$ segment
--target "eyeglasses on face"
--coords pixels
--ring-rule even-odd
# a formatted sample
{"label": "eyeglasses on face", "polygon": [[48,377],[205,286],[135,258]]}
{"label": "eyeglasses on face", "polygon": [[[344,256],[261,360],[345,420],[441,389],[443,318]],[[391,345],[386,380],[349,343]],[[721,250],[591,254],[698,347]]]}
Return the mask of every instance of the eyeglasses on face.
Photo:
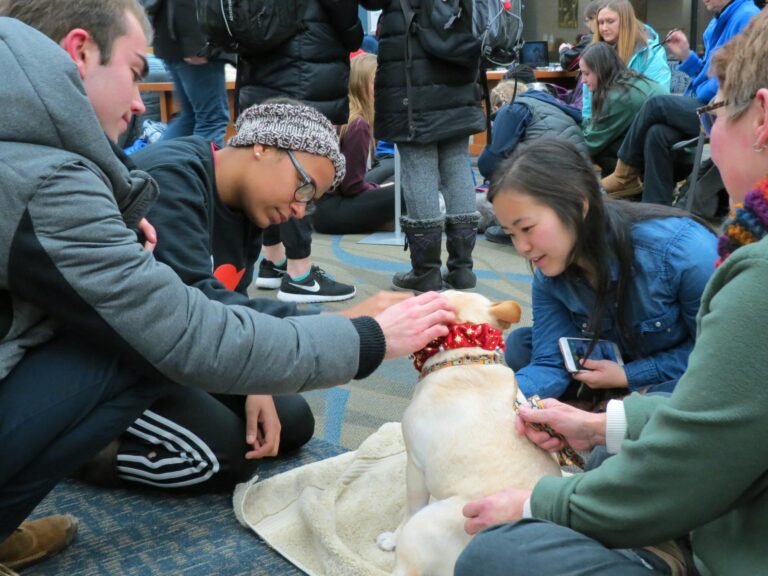
{"label": "eyeglasses on face", "polygon": [[316,186],[314,181],[306,172],[296,158],[291,150],[286,149],[286,152],[290,159],[294,167],[301,177],[302,183],[295,189],[294,196],[294,201],[302,203],[308,203],[315,197],[316,191]]}
{"label": "eyeglasses on face", "polygon": [[703,130],[708,136],[710,135],[715,122],[717,119],[717,115],[713,111],[726,106],[730,103],[725,98],[724,100],[716,101],[702,107],[697,108],[696,112]]}

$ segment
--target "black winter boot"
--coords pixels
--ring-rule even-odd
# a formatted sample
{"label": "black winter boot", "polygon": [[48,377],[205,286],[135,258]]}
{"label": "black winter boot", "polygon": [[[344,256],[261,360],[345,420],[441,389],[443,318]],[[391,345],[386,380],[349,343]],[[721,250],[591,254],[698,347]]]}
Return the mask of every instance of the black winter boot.
{"label": "black winter boot", "polygon": [[393,288],[397,290],[407,290],[419,293],[430,291],[437,291],[442,290],[443,284],[440,271],[441,263],[442,225],[434,225],[427,227],[417,225],[413,226],[414,221],[403,222],[403,228],[407,238],[406,247],[410,249],[410,255],[412,270],[395,274],[392,281]]}
{"label": "black winter boot", "polygon": [[458,290],[473,289],[476,285],[476,277],[472,270],[473,266],[472,254],[475,244],[477,233],[477,224],[479,220],[479,215],[469,214],[446,218],[447,249],[449,256],[447,262],[448,272],[444,278],[445,283],[451,288]]}

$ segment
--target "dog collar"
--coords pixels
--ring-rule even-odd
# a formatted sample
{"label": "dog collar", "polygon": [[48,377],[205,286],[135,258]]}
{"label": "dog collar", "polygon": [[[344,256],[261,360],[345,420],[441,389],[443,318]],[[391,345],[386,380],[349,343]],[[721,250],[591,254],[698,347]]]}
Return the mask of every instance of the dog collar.
{"label": "dog collar", "polygon": [[448,325],[449,333],[445,336],[435,339],[422,349],[412,355],[414,366],[417,371],[422,372],[423,367],[427,360],[439,352],[449,349],[455,349],[467,347],[476,347],[495,352],[505,350],[505,344],[502,335],[502,331],[487,324],[460,323]]}
{"label": "dog collar", "polygon": [[488,354],[476,355],[472,356],[468,355],[457,358],[436,363],[428,367],[421,370],[419,380],[431,373],[440,369],[452,366],[477,365],[485,365],[504,364],[503,355],[499,351]]}

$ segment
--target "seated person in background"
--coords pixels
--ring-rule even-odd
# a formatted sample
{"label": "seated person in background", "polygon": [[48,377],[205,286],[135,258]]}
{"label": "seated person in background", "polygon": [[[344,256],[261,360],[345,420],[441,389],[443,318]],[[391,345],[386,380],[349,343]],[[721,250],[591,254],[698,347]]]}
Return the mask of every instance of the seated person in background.
{"label": "seated person in background", "polygon": [[484,178],[490,179],[501,162],[513,153],[518,144],[531,141],[548,136],[560,136],[574,143],[586,157],[588,153],[579,123],[581,119],[579,111],[564,104],[546,92],[528,89],[526,85],[514,80],[507,80],[499,84],[493,91],[502,91],[515,99],[504,105],[496,112],[492,132],[492,141],[484,148],[477,161],[478,170]]}
{"label": "seated person in background", "polygon": [[589,30],[589,33],[581,35],[575,45],[564,43],[558,48],[560,64],[563,70],[569,71],[578,70],[578,63],[582,52],[592,41],[594,35],[597,31],[597,14],[605,0],[593,0],[584,8],[584,21]]}
{"label": "seated person in background", "polygon": [[[768,389],[765,376],[768,363],[768,213],[768,60],[764,57],[768,39],[768,11],[761,12],[742,34],[721,49],[712,62],[720,81],[719,108],[702,114],[704,127],[712,126],[711,151],[733,205],[742,207],[725,229],[735,233],[747,221],[751,234],[728,234],[718,248],[723,261],[707,286],[700,306],[698,336],[686,370],[670,398],[631,395],[622,402],[611,402],[606,415],[587,414],[549,399],[542,410],[520,409],[517,431],[549,451],[568,445],[580,451],[602,446],[615,455],[588,472],[563,478],[545,477],[530,491],[510,488],[464,506],[466,532],[476,534],[457,562],[454,576],[510,576],[579,574],[592,576],[665,575],[740,576],[766,574],[768,523]],[[528,425],[548,424],[563,441]],[[690,542],[690,553],[684,554],[680,542]]]}
{"label": "seated person in background", "polygon": [[[248,299],[247,290],[258,254],[249,249],[264,227],[289,216],[303,218],[307,203],[341,180],[345,162],[339,151],[336,133],[329,121],[315,109],[284,97],[245,110],[237,122],[237,134],[225,149],[217,149],[201,137],[186,137],[158,142],[127,159],[154,177],[163,193],[148,215],[159,236],[154,258],[170,266],[187,285],[200,289],[208,298],[229,305],[238,304],[280,318],[304,315],[294,304],[267,299]],[[132,424],[126,433],[83,471],[81,478],[99,483],[201,491],[228,490],[253,475],[258,459],[298,449],[312,437],[315,419],[302,395],[225,395],[180,388],[160,398]],[[387,305],[403,299],[398,293],[381,294],[341,314],[354,316],[381,311]],[[274,193],[274,187],[281,177],[296,190],[290,204]],[[335,167],[335,180],[306,180],[305,174],[317,174],[321,164]],[[288,164],[293,170],[277,171],[279,164]]]}
{"label": "seated person in background", "polygon": [[703,59],[690,49],[688,40],[681,31],[672,32],[667,39],[666,44],[672,54],[682,61],[678,68],[693,77],[683,97],[675,95],[654,97],[645,104],[633,122],[618,153],[618,162],[614,173],[602,179],[602,185],[606,192],[622,195],[643,191],[643,201],[671,205],[675,187],[675,158],[671,147],[678,142],[696,136],[700,130],[696,109],[706,104],[715,97],[718,87],[718,79],[708,77],[709,64],[713,56],[722,45],[738,34],[759,11],[752,0],[704,0],[704,6],[715,14],[703,34],[704,52]]}
{"label": "seated person in background", "polygon": [[[604,42],[615,48],[621,61],[630,69],[658,83],[666,94],[670,93],[671,73],[664,48],[659,42],[658,34],[648,25],[637,19],[634,9],[629,0],[605,0],[597,15],[597,30],[593,38],[593,44]],[[592,94],[589,89],[583,93],[582,114],[585,121],[592,116]]]}
{"label": "seated person in background", "polygon": [[590,45],[583,53],[579,64],[584,82],[592,94],[592,116],[584,121],[583,130],[587,148],[594,162],[601,166],[605,174],[613,172],[616,162],[616,154],[622,143],[626,132],[641,107],[648,98],[665,92],[661,86],[644,76],[627,68],[621,60],[615,50],[605,43]]}
{"label": "seated person in background", "polygon": [[312,215],[314,230],[328,234],[366,233],[378,230],[393,219],[395,195],[394,182],[383,185],[369,181],[367,172],[370,167],[372,151],[375,142],[372,135],[374,108],[374,82],[377,66],[376,56],[372,54],[360,54],[352,59],[350,72],[349,93],[350,109],[348,123],[340,128],[340,148],[346,160],[347,172],[339,187],[318,202]]}
{"label": "seated person in background", "polygon": [[[702,292],[714,269],[717,242],[714,232],[696,217],[676,209],[610,199],[602,195],[592,166],[569,141],[544,137],[519,148],[512,157],[499,167],[488,195],[501,226],[509,234],[518,253],[527,258],[535,269],[532,292],[533,327],[516,329],[507,336],[506,362],[516,373],[517,382],[526,396],[571,398],[579,383],[593,389],[616,389],[615,395],[635,391],[671,391],[685,370],[696,333],[696,319]],[[607,360],[587,361],[584,371],[568,374],[557,343],[561,336],[609,340],[618,344],[625,366]]]}

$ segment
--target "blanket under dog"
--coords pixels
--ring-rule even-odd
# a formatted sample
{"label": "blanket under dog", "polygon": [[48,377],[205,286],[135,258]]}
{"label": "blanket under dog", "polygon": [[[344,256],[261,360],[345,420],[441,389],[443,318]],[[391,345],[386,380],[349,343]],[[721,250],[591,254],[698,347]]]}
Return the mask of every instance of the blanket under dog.
{"label": "blanket under dog", "polygon": [[400,423],[387,423],[363,442],[358,450],[292,470],[260,482],[255,478],[249,483],[238,485],[234,495],[235,514],[241,523],[252,530],[278,552],[304,572],[313,576],[331,575],[336,576],[386,576],[393,570],[395,561],[394,552],[384,552],[378,548],[375,539],[381,532],[394,530],[402,519],[405,508],[405,474],[406,456]]}

